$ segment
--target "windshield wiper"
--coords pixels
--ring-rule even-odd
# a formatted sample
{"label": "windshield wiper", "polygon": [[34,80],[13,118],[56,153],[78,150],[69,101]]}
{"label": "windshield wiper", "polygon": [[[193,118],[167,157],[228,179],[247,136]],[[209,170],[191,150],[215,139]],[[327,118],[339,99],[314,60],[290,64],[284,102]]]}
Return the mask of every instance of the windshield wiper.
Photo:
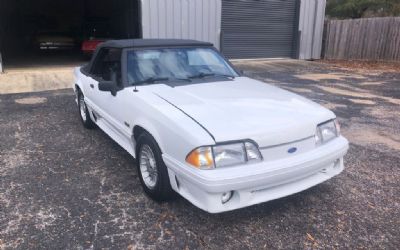
{"label": "windshield wiper", "polygon": [[189,78],[174,78],[175,80],[186,81],[190,82],[193,81]]}
{"label": "windshield wiper", "polygon": [[223,74],[216,74],[213,76],[218,77],[224,77],[228,78],[235,79],[235,76],[231,75]]}
{"label": "windshield wiper", "polygon": [[206,73],[202,72],[196,75],[191,76],[187,77],[190,79],[194,79],[199,78],[199,79],[210,76],[214,76],[216,74],[212,73]]}
{"label": "windshield wiper", "polygon": [[188,78],[192,79],[196,79],[194,78],[201,79],[207,77],[224,77],[228,78],[235,79],[235,76],[231,75],[222,74],[208,73],[200,73],[197,75],[191,76]]}
{"label": "windshield wiper", "polygon": [[146,79],[141,81],[135,82],[132,84],[136,85],[145,84],[150,84],[160,81],[167,81],[170,79],[166,77],[155,78],[157,77],[150,77]]}

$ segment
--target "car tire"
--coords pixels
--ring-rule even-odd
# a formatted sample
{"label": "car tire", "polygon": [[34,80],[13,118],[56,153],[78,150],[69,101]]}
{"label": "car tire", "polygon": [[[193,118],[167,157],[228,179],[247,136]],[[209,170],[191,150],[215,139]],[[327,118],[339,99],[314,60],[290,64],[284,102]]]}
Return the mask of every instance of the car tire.
{"label": "car tire", "polygon": [[175,196],[169,180],[168,170],[162,158],[162,154],[160,149],[156,141],[149,133],[143,132],[139,137],[137,141],[136,154],[136,163],[138,171],[138,175],[142,186],[146,194],[153,199],[157,201],[167,201],[173,199]]}
{"label": "car tire", "polygon": [[77,97],[78,103],[78,109],[80,118],[82,123],[84,127],[88,129],[92,129],[96,127],[95,123],[93,122],[91,118],[87,107],[86,104],[83,93],[79,90],[78,91]]}

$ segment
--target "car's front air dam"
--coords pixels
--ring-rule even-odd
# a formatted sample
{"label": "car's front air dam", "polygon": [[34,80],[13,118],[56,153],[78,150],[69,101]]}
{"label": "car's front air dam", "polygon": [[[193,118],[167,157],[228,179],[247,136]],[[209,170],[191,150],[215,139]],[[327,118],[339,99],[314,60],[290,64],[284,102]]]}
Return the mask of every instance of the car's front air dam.
{"label": "car's front air dam", "polygon": [[[348,149],[348,143],[345,138],[340,137],[314,150],[297,156],[266,163],[266,162],[241,166],[224,168],[212,170],[198,170],[177,161],[166,155],[163,155],[164,160],[169,169],[170,177],[174,176],[173,183],[179,182],[179,187],[173,185],[174,189],[184,197],[195,205],[206,211],[213,213],[223,212],[272,200],[293,194],[302,191],[325,181],[340,173],[344,169],[343,158]],[[222,193],[234,191],[231,199],[227,202],[223,204],[221,200]]]}

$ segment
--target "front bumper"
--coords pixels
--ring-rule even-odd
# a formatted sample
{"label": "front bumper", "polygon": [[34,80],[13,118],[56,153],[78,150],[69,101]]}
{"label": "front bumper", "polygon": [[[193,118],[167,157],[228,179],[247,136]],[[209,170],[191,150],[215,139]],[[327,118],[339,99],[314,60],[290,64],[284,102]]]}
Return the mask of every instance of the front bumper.
{"label": "front bumper", "polygon": [[[301,154],[273,161],[219,169],[209,170],[199,170],[178,161],[164,154],[163,158],[168,170],[171,184],[174,190],[176,191],[193,204],[202,209],[211,213],[217,213],[236,209],[287,196],[302,191],[325,181],[340,173],[344,169],[343,158],[348,149],[348,142],[344,137],[340,137],[332,141],[311,151]],[[221,201],[221,195],[225,192],[234,191],[232,198],[224,204]]]}
{"label": "front bumper", "polygon": [[65,42],[40,42],[39,45],[39,49],[42,50],[68,50],[73,49],[77,46],[73,43]]}

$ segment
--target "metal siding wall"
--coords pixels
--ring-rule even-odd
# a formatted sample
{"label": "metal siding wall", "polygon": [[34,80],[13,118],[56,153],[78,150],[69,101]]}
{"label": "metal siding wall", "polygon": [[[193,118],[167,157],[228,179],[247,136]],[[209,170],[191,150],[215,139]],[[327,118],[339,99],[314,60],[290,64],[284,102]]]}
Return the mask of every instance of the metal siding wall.
{"label": "metal siding wall", "polygon": [[143,38],[167,38],[188,39],[192,39],[209,42],[213,43],[215,47],[219,48],[220,44],[219,38],[220,36],[221,14],[221,0],[141,0],[142,12],[142,30]]}
{"label": "metal siding wall", "polygon": [[222,50],[225,55],[230,58],[254,58],[291,57],[295,56],[297,19],[297,0],[222,0]]}
{"label": "metal siding wall", "polygon": [[320,59],[321,55],[322,42],[324,23],[325,12],[326,0],[301,0],[300,9],[299,31],[301,32],[300,42],[299,49],[299,59]]}

